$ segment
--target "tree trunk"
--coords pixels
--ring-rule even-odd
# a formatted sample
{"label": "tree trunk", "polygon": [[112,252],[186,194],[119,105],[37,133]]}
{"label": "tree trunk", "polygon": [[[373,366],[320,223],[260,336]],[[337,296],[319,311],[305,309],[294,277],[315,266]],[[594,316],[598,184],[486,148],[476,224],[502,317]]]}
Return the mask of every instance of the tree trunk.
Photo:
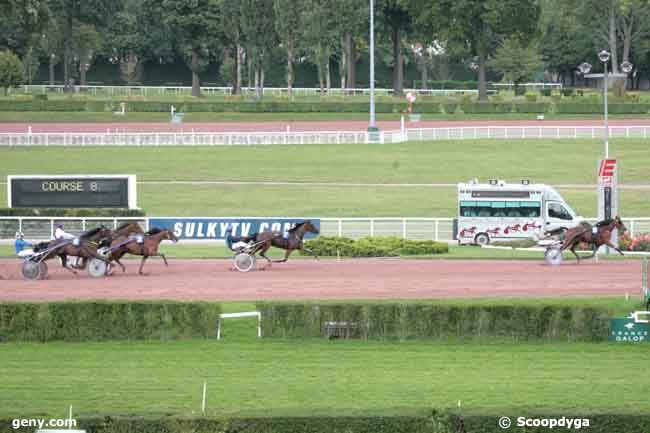
{"label": "tree trunk", "polygon": [[343,52],[339,60],[339,67],[340,87],[344,95],[345,93],[344,91],[346,86],[346,76],[347,68],[346,63],[347,57],[345,36],[341,36],[341,45]]}
{"label": "tree trunk", "polygon": [[326,63],[326,70],[325,68],[326,74],[326,87],[328,95],[330,93],[331,85],[331,76],[330,65],[330,61],[329,56]]}
{"label": "tree trunk", "polygon": [[394,96],[401,96],[403,92],[403,65],[401,47],[401,30],[399,27],[393,29],[393,55],[394,59],[393,78],[393,90]]}
{"label": "tree trunk", "polygon": [[81,61],[79,64],[79,68],[80,84],[81,86],[85,86],[86,84],[86,70],[85,66]]}
{"label": "tree trunk", "polygon": [[347,70],[346,77],[346,88],[351,89],[356,88],[356,45],[353,37],[351,32],[347,32],[345,35],[346,55],[346,66]]}
{"label": "tree trunk", "polygon": [[478,81],[479,101],[487,101],[488,99],[487,91],[486,70],[486,62],[485,55],[481,53],[478,57],[479,68],[478,71]]}
{"label": "tree trunk", "polygon": [[287,85],[288,97],[292,99],[293,76],[293,46],[289,43],[287,47]]}
{"label": "tree trunk", "polygon": [[424,58],[420,58],[421,72],[421,89],[426,91],[427,87],[428,75],[428,70],[427,66],[426,61]]}
{"label": "tree trunk", "polygon": [[255,67],[254,74],[254,78],[255,96],[258,101],[260,99],[259,90],[259,78],[260,80],[259,72],[260,72],[258,67],[256,65]]}
{"label": "tree trunk", "polygon": [[260,71],[260,80],[259,84],[260,88],[260,95],[259,99],[262,100],[264,95],[264,79],[265,75],[264,72],[264,68],[261,64],[259,67]]}
{"label": "tree trunk", "polygon": [[192,49],[191,56],[191,62],[192,82],[192,86],[191,95],[194,97],[201,97],[200,79],[198,74],[199,68],[199,54],[196,49]]}
{"label": "tree trunk", "polygon": [[610,0],[609,23],[609,39],[611,62],[611,73],[618,73],[618,63],[617,46],[616,23],[615,9],[614,0]]}
{"label": "tree trunk", "polygon": [[51,54],[49,57],[49,85],[54,87],[55,83],[55,65],[54,58]]}
{"label": "tree trunk", "polygon": [[68,15],[67,20],[67,27],[64,32],[64,81],[65,91],[70,92],[73,90],[71,79],[71,67],[72,49],[71,45],[72,35],[72,19],[71,15]]}
{"label": "tree trunk", "polygon": [[233,91],[233,95],[239,95],[241,92],[241,85],[242,81],[241,70],[241,63],[243,55],[243,49],[238,41],[236,44],[235,67],[235,80]]}

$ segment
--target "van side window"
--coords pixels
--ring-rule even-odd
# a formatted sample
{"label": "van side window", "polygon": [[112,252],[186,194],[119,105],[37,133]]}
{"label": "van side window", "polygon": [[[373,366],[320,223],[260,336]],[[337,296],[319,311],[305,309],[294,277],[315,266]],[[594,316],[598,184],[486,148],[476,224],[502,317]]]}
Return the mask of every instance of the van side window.
{"label": "van side window", "polygon": [[568,211],[559,203],[549,203],[548,208],[548,216],[551,218],[555,218],[565,220],[571,220],[572,218]]}

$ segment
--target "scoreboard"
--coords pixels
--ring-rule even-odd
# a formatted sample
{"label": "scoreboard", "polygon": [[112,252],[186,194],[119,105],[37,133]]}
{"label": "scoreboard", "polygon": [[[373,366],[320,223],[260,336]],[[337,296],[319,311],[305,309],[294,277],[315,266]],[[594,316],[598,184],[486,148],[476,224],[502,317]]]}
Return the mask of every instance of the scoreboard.
{"label": "scoreboard", "polygon": [[125,208],[133,209],[137,208],[136,175],[107,175],[45,176],[7,176],[7,195],[8,207],[15,208]]}

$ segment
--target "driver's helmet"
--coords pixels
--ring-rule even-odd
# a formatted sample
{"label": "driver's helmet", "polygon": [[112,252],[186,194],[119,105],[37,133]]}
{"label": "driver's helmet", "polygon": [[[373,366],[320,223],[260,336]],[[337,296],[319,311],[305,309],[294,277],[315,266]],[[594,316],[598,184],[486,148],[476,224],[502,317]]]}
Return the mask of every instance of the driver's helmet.
{"label": "driver's helmet", "polygon": [[57,227],[58,229],[62,229],[62,230],[64,229],[64,225],[62,224],[58,224]]}
{"label": "driver's helmet", "polygon": [[24,234],[20,231],[17,231],[15,234],[15,238],[18,239],[22,239],[24,238]]}

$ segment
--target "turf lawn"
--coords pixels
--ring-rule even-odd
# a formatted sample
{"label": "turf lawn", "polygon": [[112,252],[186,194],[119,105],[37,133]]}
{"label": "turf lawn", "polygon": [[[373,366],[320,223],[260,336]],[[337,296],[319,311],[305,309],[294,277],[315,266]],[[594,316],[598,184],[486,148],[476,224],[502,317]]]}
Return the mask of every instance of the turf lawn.
{"label": "turf lawn", "polygon": [[203,380],[208,382],[208,415],[259,415],[425,414],[428,408],[454,408],[460,399],[465,413],[557,412],[562,413],[608,412],[638,414],[650,413],[650,403],[640,390],[650,386],[650,376],[637,373],[647,368],[647,347],[609,344],[453,344],[412,342],[400,343],[321,341],[255,341],[255,324],[249,320],[245,329],[236,330],[235,322],[225,322],[223,341],[189,341],[165,343],[94,343],[4,344],[0,350],[0,375],[2,379],[0,398],[0,416],[19,417],[38,415],[63,416],[71,403],[76,416],[96,414],[191,414],[200,410]]}
{"label": "turf lawn", "polygon": [[[448,141],[378,145],[339,145],[240,147],[214,148],[207,147],[141,148],[41,148],[0,149],[0,179],[10,174],[135,173],[139,181],[204,180],[266,182],[341,182],[367,185],[233,185],[229,184],[189,185],[145,183],[139,185],[139,205],[151,215],[187,216],[192,215],[239,215],[262,216],[280,215],[337,216],[383,216],[450,217],[456,214],[456,189],[452,186],[373,186],[374,183],[453,184],[475,177],[484,180],[497,177],[513,181],[524,178],[553,185],[579,185],[559,188],[566,200],[583,216],[592,217],[596,212],[595,182],[596,166],[602,145],[598,140],[523,140],[500,142],[484,141]],[[617,139],[610,142],[610,152],[621,161],[620,184],[648,184],[648,144],[642,140]],[[650,188],[640,189],[621,189],[619,206],[622,214],[636,217],[650,215]],[[6,200],[5,188],[0,188],[0,203]]]}

